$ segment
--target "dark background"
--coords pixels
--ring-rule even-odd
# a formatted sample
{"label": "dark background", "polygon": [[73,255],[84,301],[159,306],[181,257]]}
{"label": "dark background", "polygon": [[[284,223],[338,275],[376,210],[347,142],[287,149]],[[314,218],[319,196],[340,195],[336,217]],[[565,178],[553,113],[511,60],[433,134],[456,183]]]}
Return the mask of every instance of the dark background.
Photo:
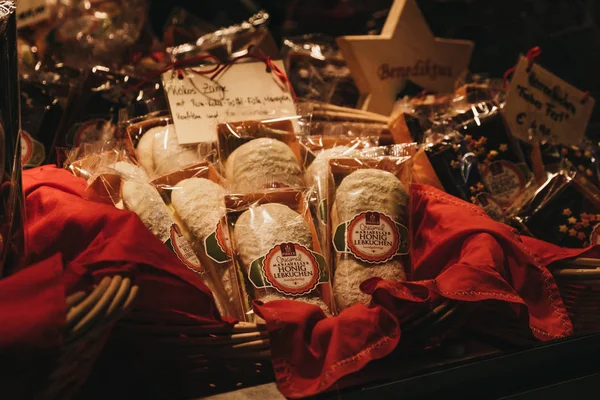
{"label": "dark background", "polygon": [[[546,68],[582,90],[588,90],[596,99],[600,93],[600,78],[598,71],[600,56],[600,29],[597,23],[600,18],[600,2],[593,0],[417,0],[434,34],[440,37],[467,39],[475,41],[475,48],[471,64],[471,72],[488,73],[493,77],[499,77],[514,64],[519,54],[536,45],[542,48],[543,54],[537,61]],[[156,34],[161,37],[163,27],[172,9],[179,6],[218,27],[237,23],[248,17],[261,8],[270,12],[272,20],[269,27],[278,42],[287,34],[324,33],[333,36],[349,34],[376,33],[379,25],[385,20],[385,12],[392,0],[220,0],[216,1],[196,0],[151,0],[150,13],[151,22]],[[592,120],[600,122],[600,113],[596,110]],[[285,20],[295,22],[284,25]]]}

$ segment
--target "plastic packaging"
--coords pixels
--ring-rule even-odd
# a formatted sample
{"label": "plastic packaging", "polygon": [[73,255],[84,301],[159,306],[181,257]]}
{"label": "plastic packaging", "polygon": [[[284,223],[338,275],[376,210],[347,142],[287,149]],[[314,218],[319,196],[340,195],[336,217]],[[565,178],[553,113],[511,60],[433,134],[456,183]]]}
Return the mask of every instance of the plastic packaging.
{"label": "plastic packaging", "polygon": [[219,157],[224,173],[232,192],[241,193],[255,192],[262,189],[287,187],[296,188],[305,186],[302,166],[300,162],[299,145],[294,127],[300,117],[291,117],[260,121],[247,121],[224,123],[218,125],[218,137]]}
{"label": "plastic packaging", "polygon": [[331,174],[329,183],[331,204],[329,215],[329,226],[333,271],[333,286],[337,309],[342,310],[358,303],[368,304],[370,300],[369,296],[361,292],[359,285],[366,279],[376,277],[392,280],[405,280],[408,269],[403,256],[409,252],[409,230],[408,188],[410,182],[411,156],[414,151],[414,145],[397,147],[397,156],[389,156],[333,158],[329,160]]}
{"label": "plastic packaging", "polygon": [[63,109],[59,99],[52,96],[44,86],[21,80],[20,85],[21,109],[21,161],[23,168],[29,168],[38,166],[47,162],[49,157],[52,153],[52,148],[63,114]]}
{"label": "plastic packaging", "polygon": [[8,275],[16,271],[21,265],[24,254],[24,208],[21,175],[20,116],[18,74],[16,20],[16,4],[12,1],[0,0],[0,83],[0,131],[2,135],[2,157],[0,178],[2,182],[2,200],[0,204],[0,277]]}
{"label": "plastic packaging", "polygon": [[214,296],[217,307],[221,315],[231,315],[228,302],[220,282],[214,279],[214,274],[202,264],[198,258],[190,241],[189,233],[177,220],[165,202],[159,191],[143,168],[131,162],[128,158],[126,153],[117,151],[116,157],[112,158],[105,154],[100,154],[102,161],[94,165],[95,171],[93,175],[89,180],[85,194],[90,200],[114,204],[118,208],[129,210],[137,214],[146,227],[174,253],[184,266],[195,272],[206,286],[210,289]]}
{"label": "plastic packaging", "polygon": [[321,253],[319,242],[308,206],[307,191],[288,189],[241,195],[226,195],[225,200],[227,211],[227,221],[234,257],[245,314],[248,321],[255,321],[255,316],[251,309],[252,300],[259,300],[263,302],[286,299],[301,301],[319,306],[327,316],[335,313],[327,263]]}
{"label": "plastic packaging", "polygon": [[454,93],[451,103],[452,109],[464,112],[472,106],[484,102],[493,102],[501,105],[504,101],[506,92],[503,86],[502,80],[498,79],[491,79],[481,75],[470,75],[465,83],[459,86]]}
{"label": "plastic packaging", "polygon": [[132,85],[140,81],[130,76],[117,73],[105,67],[97,66],[85,72],[80,83],[74,90],[67,103],[65,117],[57,135],[56,147],[77,148],[82,142],[94,142],[100,140],[109,140],[115,137],[116,128],[120,109],[137,100],[154,97],[158,90],[151,82],[147,86],[135,91],[127,92],[123,91],[127,85]]}
{"label": "plastic packaging", "polygon": [[[452,170],[444,173],[437,170],[443,166],[441,162],[430,157],[431,162],[438,174],[459,176],[455,172],[459,172],[464,176],[460,186],[483,188],[492,196],[494,202],[503,210],[507,209],[521,196],[532,189],[533,177],[519,143],[508,132],[500,112],[500,104],[493,102],[485,102],[470,106],[467,112],[456,114],[443,123],[451,127],[450,140],[444,140],[446,167]],[[449,130],[442,125],[440,134],[436,134],[433,128],[426,142],[433,144],[434,153],[439,154],[435,149],[439,137],[449,137],[443,134]],[[472,167],[477,168],[480,176],[474,177],[468,175],[473,172]],[[444,179],[439,177],[447,191],[449,191]],[[471,199],[474,193],[467,193],[467,199]],[[449,155],[453,150],[455,157]]]}
{"label": "plastic packaging", "polygon": [[207,267],[213,275],[214,286],[220,286],[215,290],[222,290],[224,298],[223,305],[225,315],[236,318],[242,318],[241,304],[238,297],[239,291],[233,268],[227,228],[224,219],[226,213],[224,198],[226,191],[222,186],[223,179],[212,164],[205,162],[156,178],[153,182],[164,194],[174,212],[175,219],[181,222],[186,230],[192,246],[202,265]]}
{"label": "plastic packaging", "polygon": [[584,248],[591,245],[600,244],[600,190],[595,186],[580,172],[562,169],[550,177],[525,204],[519,204],[519,208],[510,222],[524,233],[529,235],[563,247],[576,248]]}
{"label": "plastic packaging", "polygon": [[217,57],[222,63],[236,57],[248,54],[250,48],[256,46],[266,55],[275,58],[277,57],[279,53],[274,41],[270,34],[267,26],[271,16],[266,11],[260,11],[247,20],[240,23],[205,34],[197,39],[194,43],[187,43],[166,49],[171,55],[173,61],[191,58],[206,54],[210,54]]}
{"label": "plastic packaging", "polygon": [[124,64],[131,46],[137,41],[146,19],[146,0],[129,0],[125,1],[109,0],[84,2],[80,1],[69,2],[59,9],[59,17],[46,37],[42,52],[47,57],[74,67],[85,69],[98,64],[119,68]]}
{"label": "plastic packaging", "polygon": [[315,201],[311,205],[325,258],[329,259],[329,249],[327,228],[329,166],[328,160],[333,157],[350,157],[359,155],[361,150],[378,145],[380,135],[371,135],[376,132],[368,129],[363,131],[342,129],[342,124],[328,123],[332,129],[319,129],[318,132],[330,132],[341,133],[346,132],[355,136],[335,134],[331,135],[327,134],[303,136],[298,137],[300,145],[300,153],[305,171],[304,178],[306,185],[315,188]]}
{"label": "plastic packaging", "polygon": [[334,39],[323,35],[312,34],[303,36],[284,38],[282,49],[286,70],[293,86],[298,96],[304,99],[315,100],[347,107],[355,107],[359,99],[359,92],[352,78],[351,74],[336,45]]}
{"label": "plastic packaging", "polygon": [[163,113],[152,113],[135,120],[131,121],[125,130],[125,139],[134,158],[147,172],[151,177],[158,177],[204,161],[214,156],[214,150],[212,144],[179,145],[176,134],[175,127],[170,116]]}
{"label": "plastic packaging", "polygon": [[172,11],[163,29],[163,40],[166,46],[171,47],[181,45],[188,43],[193,43],[199,38],[217,30],[217,27],[191,14],[181,7],[175,7]]}
{"label": "plastic packaging", "polygon": [[400,112],[409,113],[426,119],[437,120],[448,113],[450,108],[453,96],[448,94],[431,94],[424,92],[416,96],[411,97],[406,96],[395,103],[392,113],[393,114]]}

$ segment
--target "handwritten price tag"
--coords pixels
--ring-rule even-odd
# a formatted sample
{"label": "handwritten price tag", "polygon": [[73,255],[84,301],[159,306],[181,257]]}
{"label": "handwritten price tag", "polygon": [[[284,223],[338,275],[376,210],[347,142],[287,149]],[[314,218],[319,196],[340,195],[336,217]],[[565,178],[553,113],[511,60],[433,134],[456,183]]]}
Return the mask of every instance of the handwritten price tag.
{"label": "handwritten price tag", "polygon": [[[253,62],[232,65],[213,82],[206,76],[190,73],[181,80],[171,70],[163,74],[163,85],[167,96],[179,143],[186,144],[216,141],[216,124],[220,122],[230,122],[248,119],[269,119],[296,115],[295,104],[289,89],[284,85],[271,73],[266,72],[266,65],[261,62]],[[279,61],[274,62],[284,71],[283,64]]]}
{"label": "handwritten price tag", "polygon": [[596,100],[567,83],[535,63],[529,68],[529,63],[526,57],[521,57],[514,74],[509,88],[504,109],[506,123],[514,136],[525,141],[530,141],[530,129],[542,137],[560,143],[568,145],[579,145],[583,138]]}

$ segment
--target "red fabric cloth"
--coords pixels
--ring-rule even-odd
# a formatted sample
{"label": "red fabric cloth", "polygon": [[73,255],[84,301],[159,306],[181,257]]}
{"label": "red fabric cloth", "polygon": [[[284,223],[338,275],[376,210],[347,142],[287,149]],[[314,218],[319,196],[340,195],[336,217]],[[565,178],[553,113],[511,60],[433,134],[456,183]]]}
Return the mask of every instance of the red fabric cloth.
{"label": "red fabric cloth", "polygon": [[214,321],[217,315],[212,295],[196,274],[184,266],[175,255],[148,230],[134,213],[119,210],[110,205],[92,202],[83,198],[86,185],[85,181],[72,175],[65,170],[48,166],[25,171],[23,181],[26,195],[28,246],[29,258],[35,260],[44,259],[58,253],[62,256],[64,267],[64,281],[67,293],[83,288],[88,288],[103,277],[115,273],[136,275],[135,282],[141,288],[136,303],[136,310],[168,311],[177,314],[187,314],[206,317]]}
{"label": "red fabric cloth", "polygon": [[361,290],[373,295],[372,308],[356,305],[342,312],[339,316],[326,319],[317,306],[281,301],[255,305],[256,312],[266,320],[271,337],[273,360],[279,389],[287,397],[298,398],[323,392],[342,377],[358,370],[372,360],[383,357],[393,351],[399,341],[401,324],[406,318],[430,307],[432,301],[440,297],[471,302],[492,299],[525,306],[529,313],[531,330],[538,339],[546,340],[568,336],[572,333],[572,326],[553,278],[546,266],[550,263],[561,259],[579,256],[600,256],[595,249],[565,249],[530,238],[519,236],[515,230],[488,217],[481,208],[455,198],[430,186],[413,184],[411,188],[411,255],[410,282],[386,281],[375,278],[362,283]]}
{"label": "red fabric cloth", "polygon": [[364,367],[370,361],[381,358],[390,353],[397,345],[400,338],[400,331],[397,321],[391,314],[381,307],[369,308],[362,305],[355,305],[334,318],[326,318],[319,307],[299,302],[292,303],[284,300],[270,302],[264,305],[256,301],[255,306],[256,313],[267,321],[267,327],[270,333],[272,360],[279,390],[288,398],[299,398],[313,395],[324,391],[341,378]]}
{"label": "red fabric cloth", "polygon": [[60,346],[66,315],[66,295],[80,289],[89,290],[93,283],[115,273],[133,277],[140,289],[135,310],[166,314],[187,319],[190,314],[197,320],[214,323],[218,320],[216,309],[211,294],[195,273],[186,268],[167,247],[148,231],[136,215],[108,205],[95,203],[84,199],[85,181],[72,175],[65,170],[46,166],[25,171],[23,177],[26,207],[27,266],[0,282],[0,353],[22,348],[49,349]]}

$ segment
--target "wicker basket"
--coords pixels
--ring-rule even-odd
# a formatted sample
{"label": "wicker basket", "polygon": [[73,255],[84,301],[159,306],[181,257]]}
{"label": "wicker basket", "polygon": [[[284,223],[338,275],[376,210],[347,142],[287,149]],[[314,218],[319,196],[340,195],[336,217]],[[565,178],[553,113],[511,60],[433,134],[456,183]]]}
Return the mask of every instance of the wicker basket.
{"label": "wicker basket", "polygon": [[[142,375],[139,379],[152,387],[152,392],[162,398],[197,398],[274,381],[273,368],[270,361],[270,344],[268,334],[263,325],[241,322],[230,328],[192,325],[158,324],[149,316],[144,316],[133,311],[118,323],[111,337],[118,353],[132,361],[131,368]],[[437,345],[455,328],[461,325],[471,308],[469,304],[444,300],[402,324],[402,346],[398,351],[418,352]]]}
{"label": "wicker basket", "polygon": [[600,331],[600,259],[578,258],[554,263],[549,267],[555,278],[561,294],[562,298],[572,322],[576,334],[582,334],[596,332]]}
{"label": "wicker basket", "polygon": [[67,297],[67,305],[66,330],[64,334],[63,343],[50,369],[38,386],[33,399],[69,399],[74,397],[86,380],[115,322],[123,316],[129,310],[138,291],[138,287],[132,283],[130,279],[119,276],[113,276],[104,278],[90,293],[77,292]]}

